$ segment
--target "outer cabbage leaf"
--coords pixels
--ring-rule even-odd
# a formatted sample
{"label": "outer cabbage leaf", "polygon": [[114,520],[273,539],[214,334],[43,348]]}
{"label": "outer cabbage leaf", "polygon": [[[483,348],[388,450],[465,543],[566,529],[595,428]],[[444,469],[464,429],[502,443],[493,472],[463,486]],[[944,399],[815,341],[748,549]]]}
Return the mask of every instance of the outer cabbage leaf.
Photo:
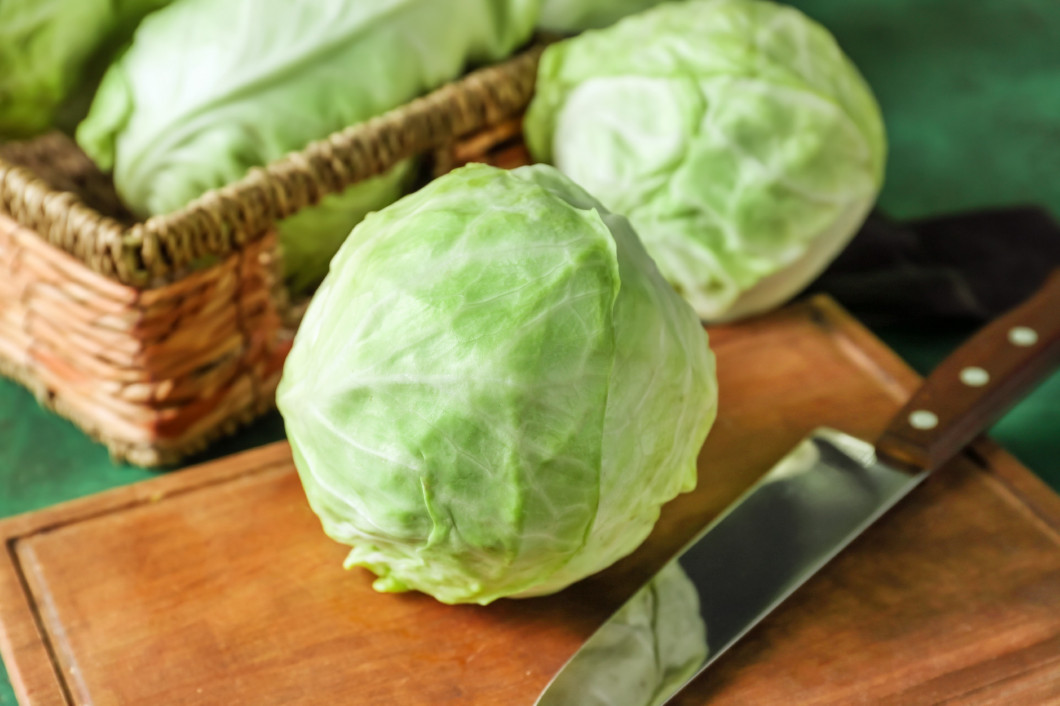
{"label": "outer cabbage leaf", "polygon": [[305,491],[328,536],[353,547],[346,565],[366,567],[378,575],[375,587],[381,591],[421,590],[444,602],[489,602],[502,596],[547,594],[606,566],[633,550],[649,532],[663,503],[696,483],[696,456],[716,413],[717,395],[713,356],[693,311],[666,285],[625,220],[611,214],[550,166],[508,171],[472,164],[440,178],[361,222],[343,245],[305,315],[287,360],[277,399]]}
{"label": "outer cabbage leaf", "polygon": [[172,0],[4,0],[0,5],[0,137],[26,137],[50,129],[63,113],[74,125],[87,109],[87,98],[95,87],[107,63],[129,38],[142,18]]}
{"label": "outer cabbage leaf", "polygon": [[866,83],[826,30],[791,8],[757,0],[693,0],[664,4],[599,31],[592,31],[549,47],[541,61],[537,93],[524,125],[534,157],[554,164],[615,211],[628,216],[664,275],[706,320],[731,319],[757,313],[784,302],[821,270],[853,236],[874,202],[882,181],[886,141],[879,109]]}
{"label": "outer cabbage leaf", "polygon": [[[181,0],[146,19],[136,33],[132,46],[106,76],[87,119],[79,126],[77,137],[84,150],[104,169],[113,169],[115,184],[124,201],[141,217],[175,210],[207,191],[240,179],[250,167],[266,164],[342,128],[372,118],[460,75],[471,65],[497,60],[509,54],[530,36],[537,13],[537,0],[225,0]],[[289,273],[299,281],[319,280],[351,221],[394,200],[402,191],[405,167],[373,184],[356,184],[344,193],[340,203],[349,209],[349,217],[301,215],[296,225],[281,225],[281,242],[298,271]],[[338,220],[338,231],[327,228]]]}
{"label": "outer cabbage leaf", "polygon": [[566,33],[579,32],[588,29],[605,27],[628,15],[636,13],[658,4],[665,0],[542,0],[541,15],[537,26],[548,31]]}

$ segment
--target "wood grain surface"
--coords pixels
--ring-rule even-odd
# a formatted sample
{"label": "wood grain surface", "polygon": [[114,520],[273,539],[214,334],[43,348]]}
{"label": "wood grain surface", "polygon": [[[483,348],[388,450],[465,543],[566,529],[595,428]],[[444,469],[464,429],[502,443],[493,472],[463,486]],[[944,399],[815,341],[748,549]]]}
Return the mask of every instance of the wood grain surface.
{"label": "wood grain surface", "polygon": [[[637,552],[614,566],[554,596],[476,606],[445,606],[422,594],[376,594],[366,571],[341,569],[345,549],[325,537],[307,505],[284,443],[0,522],[0,649],[22,704],[532,704],[539,690],[603,619],[677,549],[815,426],[830,425],[872,440],[918,381],[914,373],[827,298],[819,298],[749,322],[710,330],[718,358],[721,396],[718,421],[700,455],[699,488],[667,504],[655,532]],[[885,516],[681,695],[680,704],[992,704],[1060,702],[1060,498],[989,440],[980,440]]]}

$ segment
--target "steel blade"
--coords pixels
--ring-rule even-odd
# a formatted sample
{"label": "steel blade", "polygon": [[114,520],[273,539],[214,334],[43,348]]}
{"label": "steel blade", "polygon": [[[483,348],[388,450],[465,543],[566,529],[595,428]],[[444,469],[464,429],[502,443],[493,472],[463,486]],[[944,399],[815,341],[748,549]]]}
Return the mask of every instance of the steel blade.
{"label": "steel blade", "polygon": [[655,706],[664,703],[728,649],[871,524],[927,476],[890,468],[877,461],[872,445],[833,429],[819,429],[797,446],[697,536],[593,634],[559,672],[538,699],[537,706],[611,706],[616,703]]}

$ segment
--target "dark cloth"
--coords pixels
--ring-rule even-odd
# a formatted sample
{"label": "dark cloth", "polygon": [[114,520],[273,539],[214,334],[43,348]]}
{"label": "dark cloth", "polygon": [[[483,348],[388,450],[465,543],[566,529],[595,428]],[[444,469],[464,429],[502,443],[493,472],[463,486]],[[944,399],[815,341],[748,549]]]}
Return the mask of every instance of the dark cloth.
{"label": "dark cloth", "polygon": [[868,326],[956,324],[973,325],[993,319],[1031,295],[1053,269],[1060,267],[1060,227],[1046,211],[1030,206],[958,214],[900,223],[874,211],[848,246],[804,293],[826,292]]}

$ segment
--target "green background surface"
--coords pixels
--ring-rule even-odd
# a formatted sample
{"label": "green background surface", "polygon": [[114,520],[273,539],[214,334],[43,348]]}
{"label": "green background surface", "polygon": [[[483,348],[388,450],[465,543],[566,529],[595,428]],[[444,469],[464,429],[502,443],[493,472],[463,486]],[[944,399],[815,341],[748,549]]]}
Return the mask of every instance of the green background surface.
{"label": "green background surface", "polygon": [[[1060,218],[1060,3],[1052,0],[802,0],[793,3],[831,29],[875,90],[884,112],[890,143],[887,179],[880,201],[881,210],[895,218],[911,218],[993,206],[1039,204]],[[159,472],[112,464],[105,449],[89,440],[71,424],[41,408],[29,393],[7,380],[0,380],[0,518],[156,476]],[[1060,375],[1056,374],[993,427],[991,435],[1054,488],[1060,488]],[[931,330],[892,328],[875,332],[921,373],[929,369],[972,331],[954,327]],[[189,464],[283,438],[282,422],[274,413]],[[4,674],[0,669],[0,706],[14,706],[15,699]]]}

